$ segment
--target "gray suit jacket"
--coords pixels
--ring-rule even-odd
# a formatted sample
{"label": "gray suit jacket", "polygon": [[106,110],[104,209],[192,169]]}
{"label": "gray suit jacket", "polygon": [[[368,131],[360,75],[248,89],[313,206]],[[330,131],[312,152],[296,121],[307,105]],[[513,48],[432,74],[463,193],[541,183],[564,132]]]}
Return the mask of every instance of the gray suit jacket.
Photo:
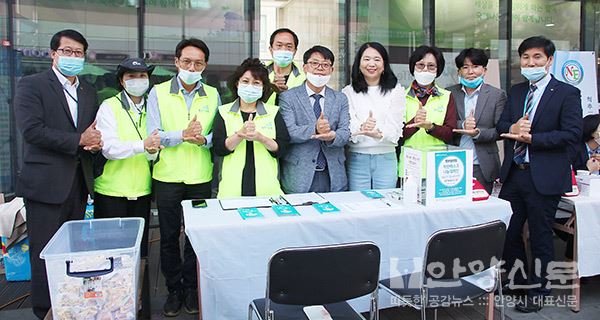
{"label": "gray suit jacket", "polygon": [[[502,90],[485,83],[481,87],[474,114],[477,126],[480,130],[480,134],[478,138],[474,140],[475,150],[479,163],[482,172],[487,181],[493,181],[499,176],[500,166],[500,162],[496,140],[499,140],[499,136],[496,130],[496,125],[499,120],[506,103],[506,93]],[[452,92],[455,102],[457,113],[457,128],[461,128],[465,119],[465,108],[464,99],[465,95],[460,84],[446,88]],[[456,134],[454,138],[454,143],[458,145],[460,141],[460,135]]]}
{"label": "gray suit jacket", "polygon": [[313,180],[319,148],[323,151],[326,158],[330,177],[331,191],[342,191],[347,190],[347,179],[345,167],[345,160],[344,147],[350,138],[349,121],[349,108],[347,99],[345,95],[328,87],[325,88],[324,103],[324,114],[336,136],[333,141],[327,142],[311,139],[311,135],[315,134],[316,118],[306,90],[305,83],[282,93],[279,98],[280,110],[289,132],[290,138],[289,149],[282,162],[282,186],[285,193],[303,193],[308,192]]}

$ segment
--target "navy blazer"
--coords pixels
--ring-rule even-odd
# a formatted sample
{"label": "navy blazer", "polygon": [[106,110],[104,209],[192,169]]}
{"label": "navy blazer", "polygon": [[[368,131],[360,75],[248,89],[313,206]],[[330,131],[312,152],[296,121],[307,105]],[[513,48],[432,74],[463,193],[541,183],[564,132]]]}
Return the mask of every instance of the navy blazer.
{"label": "navy blazer", "polygon": [[[569,145],[575,144],[580,141],[582,133],[582,115],[580,90],[573,86],[557,80],[552,76],[540,100],[534,115],[531,129],[532,141],[528,148],[529,152],[530,170],[533,182],[537,192],[543,195],[559,195],[571,190],[571,181]],[[511,125],[515,123],[522,117],[525,101],[529,86],[529,82],[523,82],[512,87],[509,93],[506,106],[496,127],[499,134],[508,132]],[[515,141],[511,139],[504,139],[504,159],[500,175],[502,183],[506,180],[512,167]]]}
{"label": "navy blazer", "polygon": [[80,83],[77,90],[78,106],[77,126],[74,124],[62,86],[53,70],[49,70],[24,77],[18,82],[15,98],[15,115],[17,126],[23,138],[23,161],[16,188],[17,195],[25,198],[44,203],[57,204],[64,203],[71,191],[77,167],[81,165],[88,193],[93,194],[92,154],[79,146],[80,136],[91,124],[94,120],[98,109],[95,88],[80,78]]}

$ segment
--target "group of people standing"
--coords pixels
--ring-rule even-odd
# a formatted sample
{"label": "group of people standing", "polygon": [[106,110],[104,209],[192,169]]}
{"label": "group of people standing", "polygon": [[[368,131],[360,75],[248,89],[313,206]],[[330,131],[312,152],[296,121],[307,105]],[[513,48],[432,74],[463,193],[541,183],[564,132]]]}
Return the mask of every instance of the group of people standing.
{"label": "group of people standing", "polygon": [[[397,147],[454,144],[474,150],[474,175],[490,193],[495,179],[500,177],[505,184],[499,196],[511,202],[513,214],[508,231],[505,253],[508,267],[525,260],[521,235],[524,222],[528,219],[534,257],[541,259],[543,271],[553,257],[551,222],[561,194],[570,186],[570,160],[568,146],[576,146],[581,136],[582,120],[578,89],[554,79],[548,72],[555,48],[551,41],[541,36],[525,39],[518,50],[523,74],[529,80],[512,88],[507,99],[505,92],[484,82],[488,57],[482,49],[464,49],[455,60],[460,83],[445,90],[434,81],[443,73],[445,62],[441,50],[428,46],[417,47],[409,59],[409,71],[415,77],[408,89],[401,87],[391,69],[388,53],[380,43],[368,42],[358,48],[352,68],[352,82],[340,92],[327,86],[335,67],[335,55],[326,47],[316,45],[304,52],[302,66],[293,61],[300,41],[292,29],[276,29],[269,41],[273,60],[266,63],[250,58],[243,61],[227,82],[235,101],[222,105],[217,89],[201,81],[203,71],[208,67],[210,52],[205,42],[194,38],[181,40],[175,49],[176,77],[152,87],[149,80],[154,69],[139,58],[126,58],[116,69],[120,92],[97,107],[95,89],[76,76],[82,70],[88,43],[76,30],[60,30],[51,40],[52,69],[20,79],[15,99],[16,120],[24,142],[24,158],[16,192],[25,198],[32,258],[32,303],[35,314],[42,319],[50,307],[45,270],[38,254],[63,222],[83,218],[87,194],[94,195],[96,218],[132,216],[148,218],[152,194],[158,209],[161,236],[160,260],[169,293],[163,308],[164,316],[177,316],[182,308],[189,313],[198,313],[196,256],[186,236],[182,256],[179,241],[182,224],[182,200],[299,193],[394,188],[403,174],[402,153],[398,158]],[[531,289],[520,310],[530,312],[542,307],[537,298],[548,294],[543,272],[537,277],[516,280],[521,284],[528,281],[541,284],[541,289]],[[587,150],[599,148],[598,122],[594,124]],[[504,162],[501,169],[496,141],[505,137]],[[147,223],[141,255],[147,255]]]}

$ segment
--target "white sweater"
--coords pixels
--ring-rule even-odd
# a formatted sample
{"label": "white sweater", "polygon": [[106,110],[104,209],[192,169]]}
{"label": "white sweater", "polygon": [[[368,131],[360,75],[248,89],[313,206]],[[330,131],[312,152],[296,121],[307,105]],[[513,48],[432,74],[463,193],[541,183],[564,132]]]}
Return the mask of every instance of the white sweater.
{"label": "white sweater", "polygon": [[[353,135],[350,139],[349,144],[349,148],[351,152],[366,154],[380,154],[394,152],[399,140],[402,135],[403,124],[406,106],[405,90],[399,83],[393,90],[384,95],[380,91],[379,86],[370,86],[367,93],[356,93],[351,85],[344,87],[342,91],[348,98],[349,102],[350,122],[350,130]],[[373,116],[376,120],[376,128],[382,132],[383,137],[379,139],[372,138],[364,135],[355,135],[368,117],[369,111],[373,111]]]}

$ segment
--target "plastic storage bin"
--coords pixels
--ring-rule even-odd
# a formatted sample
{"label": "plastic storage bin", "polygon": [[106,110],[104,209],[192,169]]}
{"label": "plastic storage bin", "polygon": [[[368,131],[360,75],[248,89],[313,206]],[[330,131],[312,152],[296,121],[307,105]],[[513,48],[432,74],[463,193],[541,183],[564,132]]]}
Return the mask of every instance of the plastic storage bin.
{"label": "plastic storage bin", "polygon": [[40,257],[45,260],[53,315],[53,319],[93,319],[102,320],[135,319],[137,311],[137,288],[139,284],[140,254],[140,247],[145,221],[141,218],[112,218],[81,221],[72,221],[64,223],[41,252]]}

